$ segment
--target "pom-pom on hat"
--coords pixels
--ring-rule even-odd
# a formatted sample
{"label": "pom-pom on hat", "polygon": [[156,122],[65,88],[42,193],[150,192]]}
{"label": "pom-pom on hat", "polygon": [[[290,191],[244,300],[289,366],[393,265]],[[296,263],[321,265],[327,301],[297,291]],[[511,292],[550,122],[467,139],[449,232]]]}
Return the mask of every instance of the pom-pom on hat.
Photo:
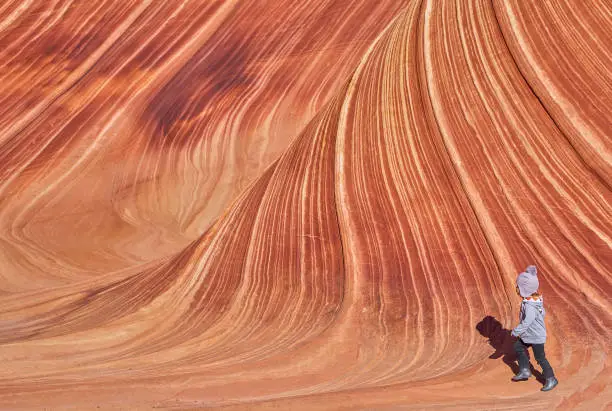
{"label": "pom-pom on hat", "polygon": [[537,268],[533,265],[529,265],[525,270],[525,272],[520,273],[517,278],[516,283],[519,289],[519,292],[522,297],[528,297],[539,290],[539,283],[537,275]]}

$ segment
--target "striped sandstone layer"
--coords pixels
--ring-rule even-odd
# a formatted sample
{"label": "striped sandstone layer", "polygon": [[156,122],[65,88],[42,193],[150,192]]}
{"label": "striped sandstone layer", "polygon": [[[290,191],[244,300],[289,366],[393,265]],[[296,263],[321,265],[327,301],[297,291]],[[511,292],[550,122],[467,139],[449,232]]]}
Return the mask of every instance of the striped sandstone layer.
{"label": "striped sandstone layer", "polygon": [[[1,408],[172,408],[227,407],[233,409],[606,409],[612,402],[610,351],[612,272],[611,142],[612,120],[612,3],[600,2],[446,0],[390,1],[36,2],[6,2],[0,7],[2,52],[0,138],[0,404]],[[508,329],[514,324],[519,303],[513,289],[514,276],[529,263],[537,264],[549,314],[547,352],[561,382],[556,391],[541,395],[538,383],[510,384],[512,372],[497,354],[510,352],[491,316]]]}

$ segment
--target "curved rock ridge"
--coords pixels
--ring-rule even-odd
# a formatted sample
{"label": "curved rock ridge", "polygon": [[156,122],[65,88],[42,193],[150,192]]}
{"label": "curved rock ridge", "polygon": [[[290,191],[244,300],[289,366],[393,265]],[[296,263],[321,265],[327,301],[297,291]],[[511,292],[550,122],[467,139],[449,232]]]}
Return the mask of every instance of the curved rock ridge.
{"label": "curved rock ridge", "polygon": [[[52,287],[142,265],[175,254],[202,235],[241,191],[264,171],[281,153],[346,80],[369,45],[407,2],[395,1],[320,2],[236,1],[112,1],[102,2],[34,1],[4,3],[0,36],[2,58],[0,108],[0,226],[3,234],[2,260],[6,260],[0,292]],[[62,226],[60,242],[57,237],[57,226]]]}
{"label": "curved rock ridge", "polygon": [[[542,2],[465,0],[361,1],[72,2],[31,0],[0,5],[0,40],[3,45],[0,133],[0,409],[56,408],[401,409],[608,409],[612,403],[610,348],[612,321],[612,197],[611,188],[612,4],[605,2]],[[552,393],[540,393],[537,381],[511,384],[513,356],[507,329],[514,327],[520,302],[514,291],[514,278],[527,264],[536,264],[547,309],[547,354],[561,383]]]}

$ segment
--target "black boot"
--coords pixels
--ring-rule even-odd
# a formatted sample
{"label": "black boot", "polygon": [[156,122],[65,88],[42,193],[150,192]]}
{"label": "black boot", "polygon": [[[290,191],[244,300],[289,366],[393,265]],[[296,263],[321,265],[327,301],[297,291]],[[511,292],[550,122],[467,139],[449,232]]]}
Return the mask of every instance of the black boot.
{"label": "black boot", "polygon": [[549,391],[556,387],[558,384],[558,380],[553,376],[554,377],[547,378],[544,387],[540,390],[543,391]]}
{"label": "black boot", "polygon": [[529,368],[519,370],[519,373],[512,377],[512,381],[523,381],[528,380],[531,375],[532,375],[530,370]]}

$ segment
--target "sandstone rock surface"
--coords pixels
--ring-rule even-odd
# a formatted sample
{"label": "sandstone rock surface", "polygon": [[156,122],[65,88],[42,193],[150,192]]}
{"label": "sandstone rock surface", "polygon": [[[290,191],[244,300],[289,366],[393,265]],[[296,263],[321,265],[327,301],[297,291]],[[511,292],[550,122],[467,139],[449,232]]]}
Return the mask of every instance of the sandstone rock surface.
{"label": "sandstone rock surface", "polygon": [[[0,370],[0,409],[116,408],[343,409],[608,409],[612,404],[611,332],[612,319],[612,5],[609,1],[435,0],[345,0],[141,1],[7,0],[0,4]],[[537,264],[548,313],[547,353],[562,384],[543,395],[536,381],[511,384],[511,343],[504,330],[514,327],[520,302],[514,291],[514,276],[529,264]]]}

